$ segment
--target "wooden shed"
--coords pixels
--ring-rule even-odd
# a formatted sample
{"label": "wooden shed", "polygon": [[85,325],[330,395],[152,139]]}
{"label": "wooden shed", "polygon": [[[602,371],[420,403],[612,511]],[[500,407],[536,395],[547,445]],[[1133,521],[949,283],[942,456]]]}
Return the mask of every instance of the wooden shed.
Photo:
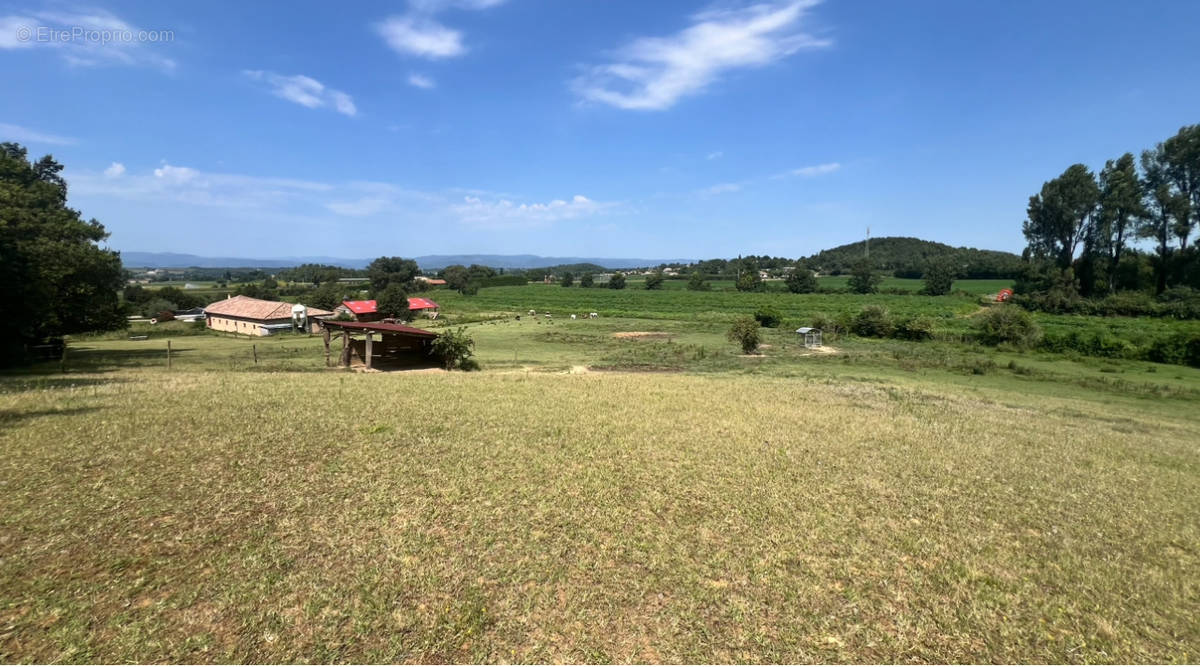
{"label": "wooden shed", "polygon": [[359,322],[324,320],[322,324],[327,366],[330,361],[331,343],[334,336],[340,336],[342,341],[338,364],[347,368],[357,362],[368,368],[377,368],[382,370],[431,366],[437,365],[436,360],[431,357],[432,344],[439,334],[409,326],[385,322]]}

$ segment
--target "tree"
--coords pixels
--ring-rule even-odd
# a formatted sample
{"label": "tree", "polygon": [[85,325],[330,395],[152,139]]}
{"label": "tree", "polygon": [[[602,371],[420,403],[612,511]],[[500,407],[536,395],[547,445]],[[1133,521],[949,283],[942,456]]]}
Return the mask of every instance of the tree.
{"label": "tree", "polygon": [[470,277],[466,267],[461,265],[451,265],[443,269],[440,276],[445,280],[449,289],[459,290],[466,285]]}
{"label": "tree", "polygon": [[580,280],[580,288],[589,288],[593,287],[594,283],[594,278],[592,273],[584,273]]}
{"label": "tree", "polygon": [[367,275],[370,285],[371,294],[377,298],[390,286],[395,285],[405,291],[415,289],[414,280],[420,269],[414,260],[397,257],[379,257],[371,262],[367,268]]}
{"label": "tree", "polygon": [[626,279],[624,274],[617,272],[612,275],[607,285],[611,289],[624,289],[626,286]]}
{"label": "tree", "polygon": [[1099,175],[1099,209],[1093,234],[1096,240],[1090,245],[1105,254],[1107,262],[1106,273],[1108,288],[1110,292],[1115,290],[1118,267],[1130,236],[1134,233],[1137,222],[1146,216],[1147,212],[1143,204],[1142,184],[1137,172],[1134,155],[1126,153],[1115,161],[1108,160]]}
{"label": "tree", "polygon": [[1096,210],[1099,197],[1099,188],[1092,173],[1085,165],[1077,164],[1071,166],[1060,176],[1043,184],[1040,193],[1031,197],[1027,210],[1027,219],[1023,225],[1023,231],[1033,255],[1052,257],[1060,268],[1068,268],[1073,264],[1075,252],[1080,242],[1086,238],[1089,225]]}
{"label": "tree", "polygon": [[1183,201],[1176,204],[1178,214],[1173,230],[1179,244],[1179,251],[1186,250],[1189,235],[1200,215],[1200,125],[1182,127],[1177,134],[1163,142],[1162,147],[1167,176]]}
{"label": "tree", "polygon": [[252,298],[273,301],[278,300],[279,296],[277,292],[268,289],[256,283],[247,283],[240,286],[234,291],[235,295],[246,296]]}
{"label": "tree", "polygon": [[754,314],[754,318],[763,328],[776,328],[782,323],[783,317],[779,310],[773,306],[769,305],[765,305],[757,308]]}
{"label": "tree", "polygon": [[929,262],[926,266],[923,276],[924,286],[921,294],[930,295],[946,295],[950,293],[954,281],[957,277],[957,269],[949,258],[941,258]]}
{"label": "tree", "polygon": [[336,281],[323,283],[309,292],[305,297],[306,305],[310,305],[314,307],[328,310],[332,310],[341,305],[344,299],[344,289]]}
{"label": "tree", "polygon": [[886,308],[876,305],[867,305],[862,308],[852,321],[851,331],[858,336],[884,338],[890,337],[895,330],[895,325],[889,312]]}
{"label": "tree", "polygon": [[696,271],[690,275],[687,285],[687,289],[691,291],[707,291],[711,289],[711,287],[705,279],[703,273]]}
{"label": "tree", "polygon": [[866,258],[862,258],[853,265],[850,277],[847,284],[852,291],[859,294],[868,294],[876,292],[881,281],[882,277],[875,272],[872,264]]}
{"label": "tree", "polygon": [[1166,290],[1172,252],[1170,241],[1176,230],[1176,221],[1187,216],[1188,201],[1182,194],[1175,191],[1169,178],[1167,157],[1164,145],[1160,143],[1155,149],[1144,151],[1141,158],[1142,168],[1144,173],[1143,194],[1146,213],[1138,230],[1140,237],[1154,239],[1157,257],[1155,262],[1156,284],[1156,293],[1161,294]]}
{"label": "tree", "polygon": [[645,289],[650,290],[659,290],[663,289],[665,278],[664,273],[660,268],[645,278]]}
{"label": "tree", "polygon": [[727,333],[728,340],[738,344],[744,354],[750,354],[756,351],[760,342],[760,330],[759,323],[751,316],[742,316],[736,319]]}
{"label": "tree", "polygon": [[818,285],[815,275],[809,270],[797,267],[790,273],[786,279],[786,286],[790,293],[811,293],[816,292]]}
{"label": "tree", "polygon": [[118,253],[98,246],[109,237],[103,225],[94,219],[83,221],[80,212],[67,207],[67,185],[60,175],[63,167],[48,155],[31,164],[23,147],[14,143],[0,143],[0,282],[7,290],[0,302],[0,366],[28,360],[30,346],[69,334],[120,329],[127,323],[117,294],[126,282]]}
{"label": "tree", "polygon": [[738,291],[749,292],[753,292],[762,291],[765,286],[757,270],[753,269],[743,269],[738,277],[735,286]]}
{"label": "tree", "polygon": [[574,275],[569,271],[564,272],[560,283],[562,287],[569,287],[573,285],[574,281]]}
{"label": "tree", "polygon": [[272,290],[278,288],[278,283],[273,277],[268,277],[263,280],[262,285],[265,289]]}
{"label": "tree", "polygon": [[400,320],[410,320],[411,314],[408,305],[408,296],[406,290],[399,284],[390,284],[380,293],[376,295],[376,312],[387,318],[392,318]]}

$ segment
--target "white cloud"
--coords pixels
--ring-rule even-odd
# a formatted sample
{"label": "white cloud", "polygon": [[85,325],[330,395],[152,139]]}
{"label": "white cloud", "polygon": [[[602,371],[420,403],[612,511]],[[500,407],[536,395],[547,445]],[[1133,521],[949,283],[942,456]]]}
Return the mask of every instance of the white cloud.
{"label": "white cloud", "polygon": [[431,89],[435,87],[436,83],[432,78],[416,73],[411,73],[408,78],[408,83],[415,87],[423,89]]}
{"label": "white cloud", "polygon": [[455,57],[465,54],[467,50],[463,43],[461,32],[447,27],[427,17],[405,16],[392,16],[374,26],[390,48],[403,55],[412,55],[432,59]]}
{"label": "white cloud", "polygon": [[544,226],[556,222],[590,216],[614,208],[618,204],[611,202],[598,202],[581,195],[576,195],[569,200],[556,199],[546,203],[516,203],[508,199],[486,199],[476,196],[463,197],[462,202],[452,207],[452,211],[462,222],[479,227],[495,229]]}
{"label": "white cloud", "polygon": [[714,160],[723,157],[723,151],[716,151],[709,153],[706,157],[707,160]]}
{"label": "white cloud", "polygon": [[691,25],[677,34],[665,37],[644,37],[635,40],[616,51],[613,62],[593,67],[572,82],[572,89],[584,100],[630,110],[663,110],[671,107],[683,97],[700,93],[724,73],[734,69],[765,66],[804,49],[826,48],[833,42],[802,32],[799,28],[807,10],[820,0],[789,0],[756,4],[739,9],[706,11],[693,16]]}
{"label": "white cloud", "polygon": [[711,196],[736,192],[740,191],[743,186],[738,183],[721,183],[703,189],[698,192],[702,195]]}
{"label": "white cloud", "polygon": [[[468,50],[463,41],[463,32],[441,24],[434,17],[438,14],[451,9],[468,10],[485,10],[502,4],[507,0],[408,0],[409,11],[405,14],[390,16],[375,24],[374,28],[391,49],[402,55],[434,59],[452,58],[464,55]],[[418,87],[429,87],[414,82],[410,76],[410,83]]]}
{"label": "white cloud", "polygon": [[77,143],[76,139],[68,137],[46,133],[16,125],[4,123],[0,123],[0,140],[7,140],[27,143],[59,145],[71,145]]}
{"label": "white cloud", "polygon": [[14,15],[0,16],[0,49],[40,49],[58,54],[69,66],[92,67],[111,65],[152,66],[168,72],[175,69],[176,61],[158,54],[163,45],[174,41],[174,31],[169,29],[143,30],[124,21],[110,12],[99,9],[61,12],[53,11],[34,12],[27,15]]}
{"label": "white cloud", "polygon": [[109,178],[119,178],[125,173],[126,169],[122,163],[117,162],[113,162],[110,166],[103,171],[104,175]]}
{"label": "white cloud", "polygon": [[332,108],[343,115],[356,116],[357,109],[350,95],[328,87],[313,78],[302,75],[287,76],[268,71],[258,70],[244,70],[242,74],[252,81],[262,83],[273,95],[309,108]]}
{"label": "white cloud", "polygon": [[782,178],[791,176],[807,178],[823,175],[835,172],[841,169],[840,163],[832,162],[793,169],[775,176],[774,178]]}
{"label": "white cloud", "polygon": [[111,175],[117,163],[102,172],[73,171],[66,175],[72,194],[110,197],[143,202],[155,201],[235,208],[260,209],[302,199],[314,204],[322,194],[332,190],[332,186],[323,183],[291,179],[260,177],[204,171],[190,167],[173,165],[164,162],[159,168],[139,173],[130,173],[122,164],[119,178]]}

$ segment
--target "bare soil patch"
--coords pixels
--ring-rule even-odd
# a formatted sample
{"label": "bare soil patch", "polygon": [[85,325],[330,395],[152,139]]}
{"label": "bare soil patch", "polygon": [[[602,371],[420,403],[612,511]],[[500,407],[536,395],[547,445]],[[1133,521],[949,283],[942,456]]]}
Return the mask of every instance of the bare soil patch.
{"label": "bare soil patch", "polygon": [[615,338],[626,339],[664,339],[669,338],[672,334],[665,332],[629,331],[631,332],[616,332],[611,335]]}

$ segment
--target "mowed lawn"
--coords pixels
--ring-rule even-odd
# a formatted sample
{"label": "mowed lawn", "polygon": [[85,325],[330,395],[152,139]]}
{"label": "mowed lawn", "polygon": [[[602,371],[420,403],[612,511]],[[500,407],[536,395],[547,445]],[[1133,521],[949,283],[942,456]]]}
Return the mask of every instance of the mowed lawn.
{"label": "mowed lawn", "polygon": [[789,378],[736,373],[529,373],[510,369],[471,374],[378,374],[202,370],[185,364],[171,371],[154,366],[0,379],[0,660],[27,662],[559,662],[1196,662],[1200,649],[1200,442],[1195,414],[1173,399],[1032,395],[999,385],[969,390],[917,376],[890,380]]}

